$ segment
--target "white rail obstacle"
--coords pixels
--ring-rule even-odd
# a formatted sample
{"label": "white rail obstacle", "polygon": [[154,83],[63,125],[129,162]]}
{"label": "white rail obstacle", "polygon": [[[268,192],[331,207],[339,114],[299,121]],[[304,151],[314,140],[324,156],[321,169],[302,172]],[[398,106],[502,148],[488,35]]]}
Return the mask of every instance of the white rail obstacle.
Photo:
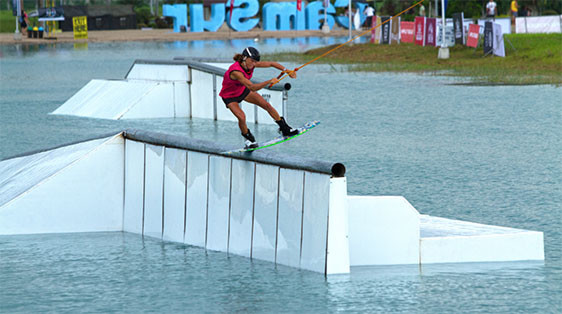
{"label": "white rail obstacle", "polygon": [[405,199],[399,196],[348,196],[344,165],[308,160],[296,157],[271,155],[263,152],[225,156],[219,153],[230,148],[208,142],[144,131],[132,130],[113,135],[0,161],[0,235],[73,232],[122,231],[229,253],[326,274],[349,273],[352,266],[461,262],[544,260],[543,233],[539,232],[478,224],[422,215]]}
{"label": "white rail obstacle", "polygon": [[[112,119],[168,118],[204,118],[225,121],[236,121],[234,115],[227,109],[219,95],[225,70],[224,63],[205,63],[199,62],[194,59],[178,59],[169,61],[153,60],[136,60],[123,80],[106,80],[96,79],[92,80],[51,114],[71,115],[95,118]],[[287,89],[291,86],[278,84],[270,88],[264,88],[258,92],[283,116],[287,116],[286,102],[288,97]],[[257,106],[243,101],[240,105],[245,112],[249,123],[273,124],[274,122],[265,110],[257,110]]]}

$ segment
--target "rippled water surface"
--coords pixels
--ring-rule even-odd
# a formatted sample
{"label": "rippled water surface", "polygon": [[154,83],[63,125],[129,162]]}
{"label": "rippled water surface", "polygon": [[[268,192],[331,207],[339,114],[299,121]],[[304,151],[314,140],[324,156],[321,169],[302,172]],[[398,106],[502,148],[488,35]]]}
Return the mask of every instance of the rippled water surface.
{"label": "rippled water surface", "polygon": [[[323,124],[296,140],[274,147],[270,151],[302,155],[312,158],[343,162],[347,168],[349,195],[403,195],[423,214],[545,232],[545,263],[478,263],[357,268],[349,275],[325,278],[317,274],[182,245],[161,242],[126,233],[99,233],[11,236],[0,236],[0,312],[68,311],[127,312],[159,311],[256,312],[330,312],[334,311],[379,312],[562,312],[562,89],[550,86],[467,87],[450,85],[458,79],[404,74],[347,72],[345,67],[314,64],[302,69],[289,94],[288,121],[295,126],[317,118]],[[155,119],[117,121],[48,115],[92,79],[122,79],[135,59],[170,59],[176,56],[228,58],[250,43],[264,52],[299,51],[328,43],[318,39],[283,40],[270,41],[210,41],[163,43],[130,43],[90,44],[86,47],[63,44],[44,46],[0,46],[0,159],[132,127],[163,131],[232,144],[242,143],[235,123],[210,121],[202,119]],[[255,135],[263,141],[276,133],[274,126],[252,125]],[[275,71],[260,69],[255,74],[264,79],[277,75]]]}

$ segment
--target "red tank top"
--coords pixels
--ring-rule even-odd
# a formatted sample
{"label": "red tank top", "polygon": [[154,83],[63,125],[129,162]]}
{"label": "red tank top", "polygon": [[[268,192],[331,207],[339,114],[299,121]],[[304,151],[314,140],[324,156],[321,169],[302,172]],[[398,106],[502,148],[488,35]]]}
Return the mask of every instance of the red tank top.
{"label": "red tank top", "polygon": [[219,94],[222,98],[231,98],[241,96],[245,89],[245,87],[240,81],[234,80],[230,78],[230,73],[233,71],[239,71],[243,73],[244,77],[250,80],[253,74],[253,68],[249,73],[245,71],[242,67],[239,62],[236,62],[230,66],[224,75],[222,84],[222,88]]}

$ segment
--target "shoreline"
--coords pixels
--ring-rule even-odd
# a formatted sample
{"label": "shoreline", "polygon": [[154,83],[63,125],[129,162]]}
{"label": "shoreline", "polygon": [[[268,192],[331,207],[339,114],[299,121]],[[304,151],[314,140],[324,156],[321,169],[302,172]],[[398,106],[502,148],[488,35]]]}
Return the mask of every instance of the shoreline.
{"label": "shoreline", "polygon": [[[36,38],[28,38],[22,34],[22,40],[14,40],[14,33],[0,33],[0,45],[35,44],[64,43],[86,43],[109,42],[146,41],[166,42],[200,40],[226,40],[230,39],[267,38],[286,38],[309,37],[335,37],[348,36],[348,30],[342,29],[331,30],[328,34],[319,30],[289,31],[263,31],[259,29],[245,32],[232,31],[228,29],[221,28],[218,32],[196,32],[174,33],[172,29],[128,30],[115,30],[93,31],[88,32],[88,39],[82,39],[74,40],[73,36],[73,32],[62,32],[53,34],[56,39]],[[362,31],[353,31],[353,36],[359,35]]]}

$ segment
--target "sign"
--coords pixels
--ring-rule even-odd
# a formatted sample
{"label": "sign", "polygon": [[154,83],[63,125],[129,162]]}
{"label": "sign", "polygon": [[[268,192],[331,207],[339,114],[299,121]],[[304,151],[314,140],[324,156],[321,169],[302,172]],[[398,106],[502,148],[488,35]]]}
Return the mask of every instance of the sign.
{"label": "sign", "polygon": [[455,39],[455,43],[458,44],[464,44],[464,40],[463,19],[463,13],[453,13],[452,18],[453,16],[453,22]]}
{"label": "sign", "polygon": [[479,36],[480,30],[480,26],[475,24],[469,24],[469,28],[466,46],[476,48],[478,45]]}
{"label": "sign", "polygon": [[390,17],[388,16],[384,17],[381,17],[381,23],[385,23],[380,27],[382,27],[381,34],[382,34],[381,39],[381,44],[390,44],[390,22]]}
{"label": "sign", "polygon": [[377,23],[377,19],[376,16],[373,16],[372,20],[371,31],[370,43],[375,43],[375,38],[377,27],[376,28]]}
{"label": "sign", "polygon": [[[451,47],[455,46],[455,41],[453,29],[453,26],[446,26],[445,31],[445,47]],[[438,24],[437,30],[436,45],[436,46],[440,46],[442,45],[443,37],[443,32],[442,25]]]}
{"label": "sign", "polygon": [[425,17],[416,17],[414,22],[415,26],[415,44],[423,46],[425,45]]}
{"label": "sign", "polygon": [[376,16],[376,25],[379,25],[376,29],[375,32],[375,42],[376,44],[380,44],[381,38],[382,29],[381,26],[380,26],[382,22],[381,23],[381,18],[380,16]]}
{"label": "sign", "polygon": [[485,22],[484,33],[484,45],[483,47],[485,56],[486,55],[492,53],[493,49],[493,24],[495,23],[489,22]]}
{"label": "sign", "polygon": [[[171,17],[174,21],[174,32],[180,32],[180,25],[188,28],[193,32],[211,31],[215,33],[226,21],[229,27],[236,31],[248,31],[257,26],[260,21],[257,17],[260,9],[260,4],[258,0],[228,0],[223,3],[216,3],[211,6],[211,16],[206,18],[204,11],[204,4],[200,3],[189,4],[189,28],[187,24],[188,9],[186,4],[163,5],[163,16]],[[262,24],[264,30],[271,31],[304,30],[320,30],[324,21],[324,11],[326,11],[326,20],[331,29],[335,23],[348,29],[349,17],[336,15],[336,9],[349,6],[347,0],[337,0],[332,4],[327,1],[313,1],[307,3],[299,0],[291,2],[267,2],[261,7],[263,20]],[[367,4],[359,1],[352,1],[357,13],[354,18],[359,27],[365,21],[364,10]]]}
{"label": "sign", "polygon": [[391,20],[391,28],[390,43],[400,43],[400,17],[395,17],[395,18]]}
{"label": "sign", "polygon": [[425,45],[430,46],[436,46],[436,19],[434,18],[426,18],[426,26],[425,41]]}
{"label": "sign", "polygon": [[87,17],[85,16],[82,16],[78,17],[73,17],[73,27],[74,39],[86,39],[88,38]]}
{"label": "sign", "polygon": [[400,23],[400,31],[401,41],[404,42],[412,43],[414,40],[414,22],[405,22],[405,21]]}
{"label": "sign", "polygon": [[504,57],[505,57],[505,52],[503,35],[502,28],[500,24],[493,23],[493,54],[497,56]]}
{"label": "sign", "polygon": [[526,17],[516,17],[516,33],[560,33],[562,30],[562,15],[560,16],[548,16]]}

